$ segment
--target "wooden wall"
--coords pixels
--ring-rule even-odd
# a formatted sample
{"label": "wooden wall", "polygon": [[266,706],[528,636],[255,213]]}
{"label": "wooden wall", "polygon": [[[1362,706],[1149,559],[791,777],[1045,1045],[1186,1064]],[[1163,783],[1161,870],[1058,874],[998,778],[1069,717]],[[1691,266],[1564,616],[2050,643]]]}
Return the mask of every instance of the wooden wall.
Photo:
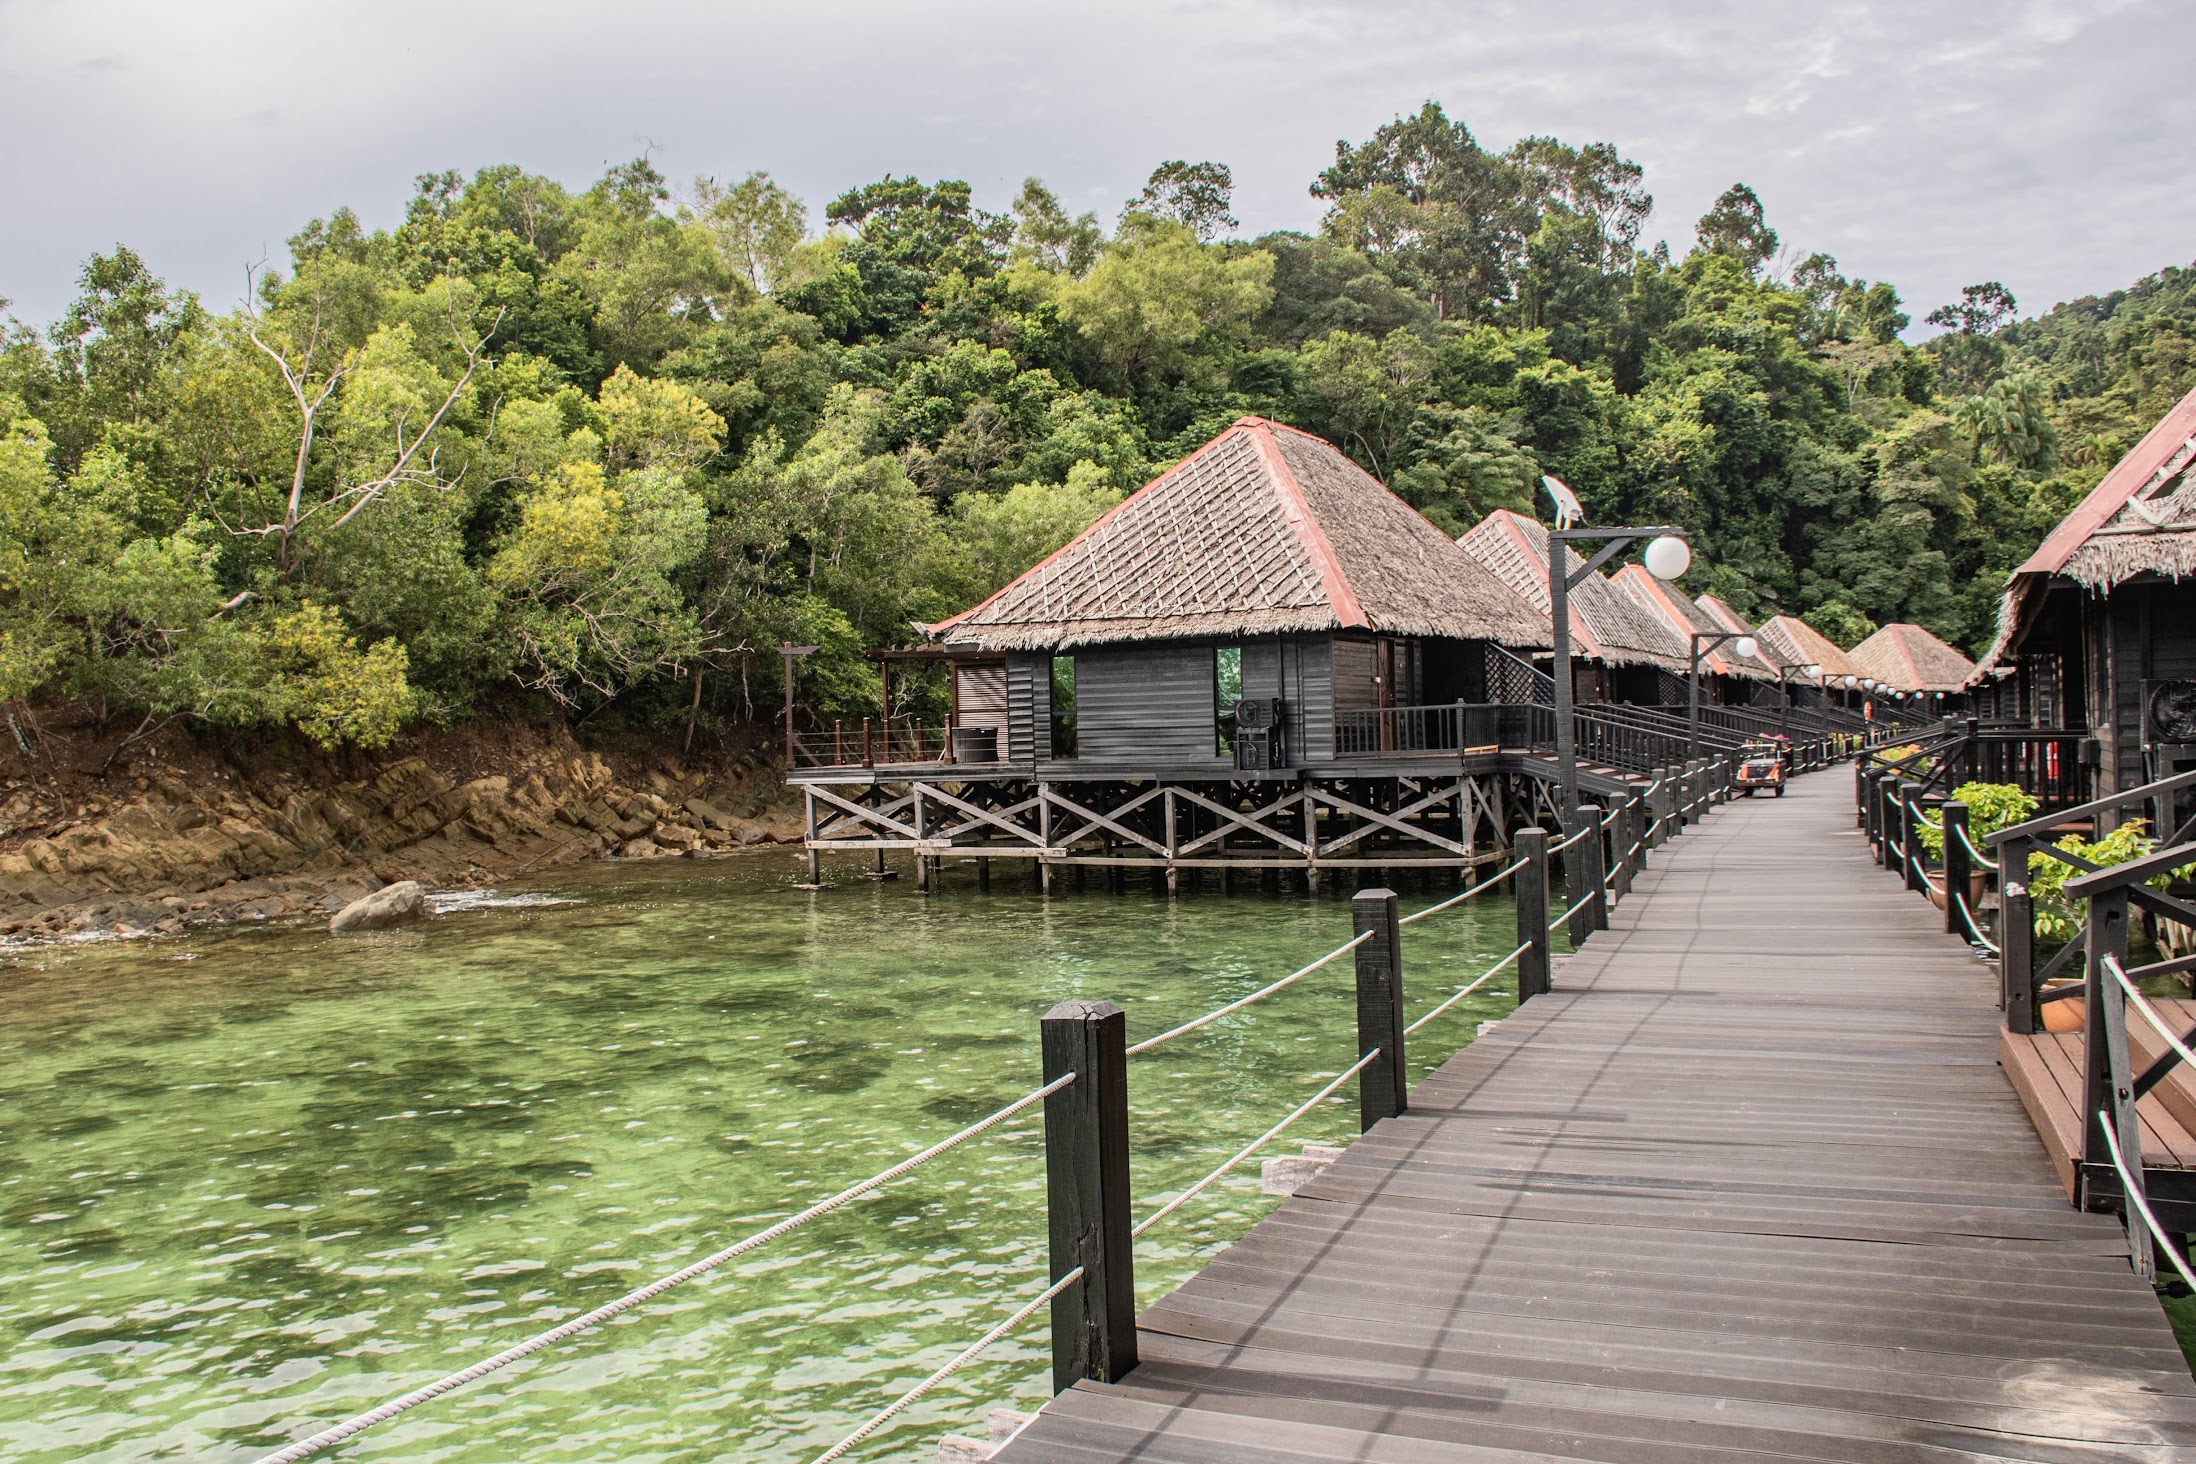
{"label": "wooden wall", "polygon": [[2091,599],[2091,645],[2102,651],[2102,673],[2088,677],[2092,733],[2101,740],[2101,791],[2130,789],[2148,780],[2143,747],[2146,737],[2145,682],[2196,679],[2196,583],[2137,583],[2118,586],[2107,596]]}
{"label": "wooden wall", "polygon": [[1154,758],[1169,762],[1217,760],[1214,643],[1179,642],[1093,648],[1076,652],[1076,722],[1081,760],[1114,762]]}
{"label": "wooden wall", "polygon": [[1007,686],[1009,717],[1009,760],[1016,762],[1029,762],[1051,758],[1051,655],[1043,652],[1016,652],[1009,655],[1007,665]]}

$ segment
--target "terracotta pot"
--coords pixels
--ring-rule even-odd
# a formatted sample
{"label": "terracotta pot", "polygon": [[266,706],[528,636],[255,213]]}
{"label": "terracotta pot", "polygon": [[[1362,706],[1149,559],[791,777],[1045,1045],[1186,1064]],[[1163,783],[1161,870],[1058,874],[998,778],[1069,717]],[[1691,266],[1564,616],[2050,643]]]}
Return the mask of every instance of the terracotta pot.
{"label": "terracotta pot", "polygon": [[[1985,891],[1985,875],[1980,872],[1971,872],[1969,878],[1969,888],[1966,901],[1968,911],[1979,923],[1981,919],[1980,907]],[[1928,896],[1934,906],[1940,910],[1945,909],[1944,874],[1940,871],[1926,875]]]}
{"label": "terracotta pot", "polygon": [[[2085,1023],[2085,1004],[2082,998],[2076,997],[2039,1005],[2039,1013],[2043,1030],[2052,1033],[2071,1033],[2083,1030]],[[2047,982],[2044,991],[2078,986],[2082,984],[2080,980],[2062,980]]]}

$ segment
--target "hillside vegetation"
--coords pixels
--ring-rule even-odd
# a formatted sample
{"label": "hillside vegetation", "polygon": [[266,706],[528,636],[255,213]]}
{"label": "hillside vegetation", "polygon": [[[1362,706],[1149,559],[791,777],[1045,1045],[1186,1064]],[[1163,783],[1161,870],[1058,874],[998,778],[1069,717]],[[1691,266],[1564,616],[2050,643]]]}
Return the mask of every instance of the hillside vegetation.
{"label": "hillside vegetation", "polygon": [[1533,137],[1495,153],[1432,104],[1337,152],[1309,186],[1328,208],[1320,233],[1237,238],[1226,166],[1167,161],[1112,221],[1070,213],[1035,179],[1002,215],[976,208],[966,183],[885,177],[810,209],[763,174],[674,186],[642,159],[578,191],[509,166],[423,176],[397,228],[369,233],[349,210],[307,223],[228,310],[169,288],[126,246],[87,261],[77,302],[46,329],[13,325],[0,364],[0,699],[26,756],[61,704],[97,721],[117,753],[170,727],[267,729],[329,747],[385,745],[405,727],[453,725],[491,704],[559,714],[585,730],[717,728],[771,714],[781,640],[822,646],[803,671],[802,701],[824,715],[868,711],[876,684],[863,655],[992,590],[1241,413],[1265,414],[1329,437],[1451,533],[1496,507],[1531,508],[1540,472],[1571,482],[1597,520],[1684,524],[1702,563],[1690,583],[1755,614],[1795,610],[1849,643],[1881,621],[1914,619],[1971,648],[1985,640],[2000,577],[2190,377],[2189,276],[2179,271],[2018,324],[2003,289],[1982,284],[1931,317],[1953,328],[1917,350],[1898,293],[1779,240],[1751,189],[1735,184],[1700,222],[1683,258],[1638,244],[1652,205],[1641,171],[1611,146]]}

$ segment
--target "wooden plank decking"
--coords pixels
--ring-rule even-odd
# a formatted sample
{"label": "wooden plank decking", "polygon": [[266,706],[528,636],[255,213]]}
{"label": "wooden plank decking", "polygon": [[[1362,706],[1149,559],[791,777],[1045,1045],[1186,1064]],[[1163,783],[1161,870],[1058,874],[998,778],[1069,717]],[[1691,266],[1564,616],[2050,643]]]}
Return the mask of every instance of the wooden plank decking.
{"label": "wooden plank decking", "polygon": [[[1116,1385],[1081,1384],[1058,1397],[996,1457],[1006,1463],[1281,1464],[1285,1461],[1708,1460],[2196,1459],[2196,1387],[2151,1291],[2131,1273],[2117,1220],[2074,1212],[1996,1059],[1993,973],[1942,932],[1938,914],[1872,865],[1851,820],[1849,782],[1835,774],[1798,780],[1787,799],[1734,802],[1662,852],[1606,932],[1558,969],[1556,993],[1535,999],[1429,1077],[1410,1104],[1140,1320],[1141,1365]],[[1441,938],[1436,920],[1405,936],[1412,943]]]}

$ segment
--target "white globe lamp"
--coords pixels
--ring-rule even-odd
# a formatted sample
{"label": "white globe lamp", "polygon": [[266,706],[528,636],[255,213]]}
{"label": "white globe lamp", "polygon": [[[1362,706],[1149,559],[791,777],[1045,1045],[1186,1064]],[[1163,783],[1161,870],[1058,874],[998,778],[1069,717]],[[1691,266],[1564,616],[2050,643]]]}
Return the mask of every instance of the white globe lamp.
{"label": "white globe lamp", "polygon": [[1690,567],[1690,550],[1685,541],[1674,535],[1662,535],[1651,540],[1644,550],[1643,561],[1649,572],[1660,580],[1673,581],[1682,577]]}
{"label": "white globe lamp", "polygon": [[1740,637],[1735,644],[1736,654],[1742,659],[1752,659],[1756,657],[1759,649],[1757,641],[1751,637]]}
{"label": "white globe lamp", "polygon": [[1843,679],[1844,688],[1851,689],[1855,687],[1857,683],[1857,678],[1851,674],[1846,674]]}

